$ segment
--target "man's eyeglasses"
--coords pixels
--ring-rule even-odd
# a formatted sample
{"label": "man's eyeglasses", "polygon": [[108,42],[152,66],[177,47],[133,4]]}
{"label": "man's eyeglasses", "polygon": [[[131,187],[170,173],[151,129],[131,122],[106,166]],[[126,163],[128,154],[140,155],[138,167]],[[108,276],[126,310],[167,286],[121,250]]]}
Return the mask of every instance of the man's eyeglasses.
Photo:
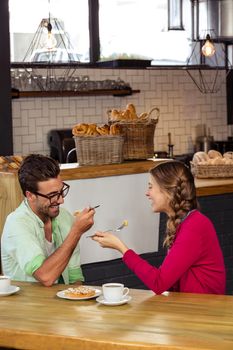
{"label": "man's eyeglasses", "polygon": [[50,200],[50,203],[54,203],[58,201],[61,196],[63,198],[68,194],[70,186],[67,184],[63,182],[63,187],[61,191],[59,192],[54,193],[46,195],[38,192],[32,192],[35,194],[42,197],[47,199]]}

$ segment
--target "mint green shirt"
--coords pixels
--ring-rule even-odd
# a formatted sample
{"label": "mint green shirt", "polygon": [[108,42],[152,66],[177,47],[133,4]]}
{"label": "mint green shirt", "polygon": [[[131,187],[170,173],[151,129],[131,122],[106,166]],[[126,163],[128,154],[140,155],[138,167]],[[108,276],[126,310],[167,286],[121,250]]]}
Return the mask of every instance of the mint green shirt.
{"label": "mint green shirt", "polygon": [[[2,268],[4,274],[10,276],[12,280],[23,281],[31,281],[36,282],[37,280],[33,277],[33,273],[43,264],[44,260],[48,257],[45,242],[44,224],[40,218],[32,211],[25,199],[15,211],[8,215],[4,227],[1,242]],[[58,216],[52,220],[52,239],[56,249],[61,245],[69,232],[75,218],[64,208],[60,208],[60,212]],[[84,281],[84,279],[80,265],[80,250],[79,245],[77,245],[70,259],[68,264],[62,274],[65,284],[73,283],[77,281]]]}

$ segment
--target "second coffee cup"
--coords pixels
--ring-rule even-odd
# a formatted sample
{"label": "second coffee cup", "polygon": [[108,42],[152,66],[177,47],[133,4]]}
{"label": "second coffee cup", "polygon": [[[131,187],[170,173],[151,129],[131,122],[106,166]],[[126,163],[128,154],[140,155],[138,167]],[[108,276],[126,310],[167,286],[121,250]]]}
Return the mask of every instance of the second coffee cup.
{"label": "second coffee cup", "polygon": [[124,288],[124,284],[118,283],[107,283],[102,285],[103,296],[106,301],[111,302],[117,302],[122,301],[129,292],[129,288],[125,287]]}
{"label": "second coffee cup", "polygon": [[0,275],[0,293],[4,293],[8,292],[9,288],[10,288],[11,282],[10,277],[2,275]]}

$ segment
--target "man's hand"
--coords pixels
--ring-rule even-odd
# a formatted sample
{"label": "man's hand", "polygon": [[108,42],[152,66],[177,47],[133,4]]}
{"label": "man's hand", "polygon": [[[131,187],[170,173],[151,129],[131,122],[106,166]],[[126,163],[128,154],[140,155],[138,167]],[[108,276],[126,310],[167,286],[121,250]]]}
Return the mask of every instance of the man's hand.
{"label": "man's hand", "polygon": [[76,219],[72,227],[72,230],[75,230],[78,234],[79,232],[80,236],[92,227],[94,223],[94,217],[95,211],[94,209],[86,208],[82,211],[77,215],[76,214]]}

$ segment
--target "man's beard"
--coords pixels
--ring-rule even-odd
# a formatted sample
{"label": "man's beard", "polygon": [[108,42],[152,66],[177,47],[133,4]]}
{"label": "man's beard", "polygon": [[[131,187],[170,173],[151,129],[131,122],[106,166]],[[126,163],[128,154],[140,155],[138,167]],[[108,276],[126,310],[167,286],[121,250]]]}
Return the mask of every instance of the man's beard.
{"label": "man's beard", "polygon": [[38,207],[38,213],[40,217],[41,217],[44,222],[50,219],[57,217],[59,214],[59,204],[56,203],[45,207]]}

